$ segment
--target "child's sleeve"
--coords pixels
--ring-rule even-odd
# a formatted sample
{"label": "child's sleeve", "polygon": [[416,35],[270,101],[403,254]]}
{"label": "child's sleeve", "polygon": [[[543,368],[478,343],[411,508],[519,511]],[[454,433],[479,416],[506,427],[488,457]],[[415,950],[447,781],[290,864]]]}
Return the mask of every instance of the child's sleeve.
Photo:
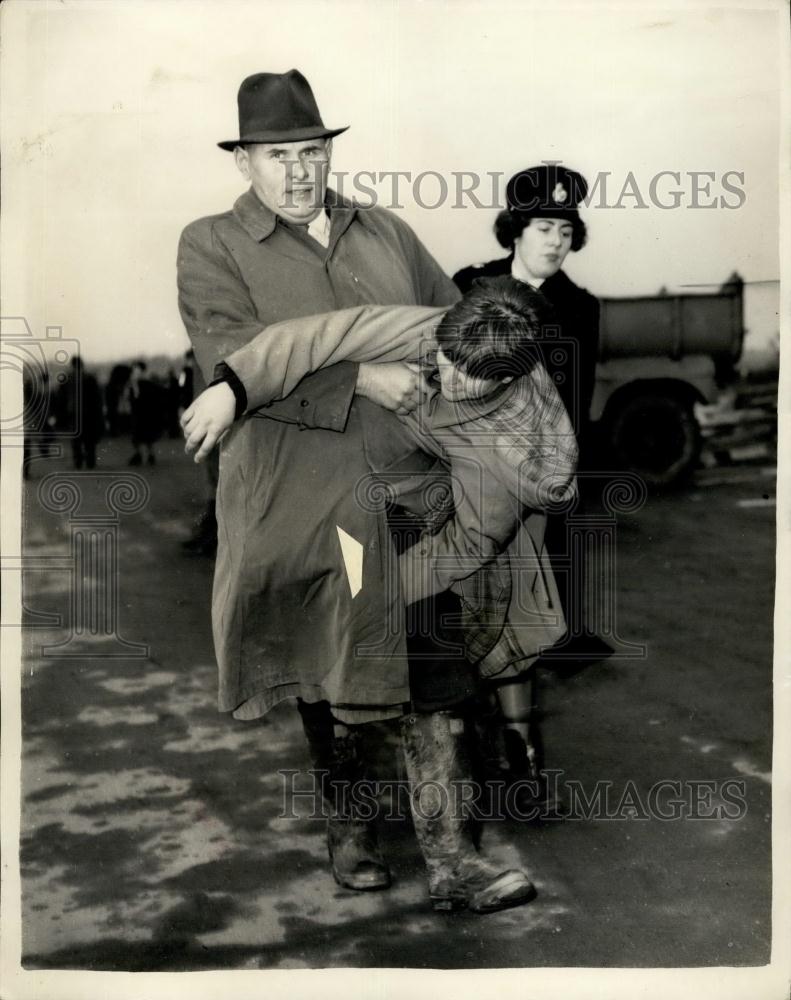
{"label": "child's sleeve", "polygon": [[405,603],[410,604],[448,589],[453,584],[468,577],[493,560],[511,541],[520,523],[519,506],[499,480],[492,476],[488,464],[471,455],[463,459],[453,458],[451,477],[455,514],[435,535],[424,534],[418,543],[399,556],[399,567]]}
{"label": "child's sleeve", "polygon": [[456,451],[450,464],[455,513],[436,535],[424,535],[420,542],[399,556],[402,586],[407,604],[441,592],[491,562],[512,540],[522,520],[531,512],[556,508],[574,496],[578,447],[569,416],[544,366],[536,366],[520,393],[520,405],[490,414],[479,444],[462,458]]}
{"label": "child's sleeve", "polygon": [[550,376],[542,365],[537,365],[528,377],[526,399],[519,414],[510,414],[508,422],[497,432],[492,460],[492,470],[524,507],[534,511],[550,511],[569,501],[576,493],[575,476],[578,458],[578,446],[570,418]]}

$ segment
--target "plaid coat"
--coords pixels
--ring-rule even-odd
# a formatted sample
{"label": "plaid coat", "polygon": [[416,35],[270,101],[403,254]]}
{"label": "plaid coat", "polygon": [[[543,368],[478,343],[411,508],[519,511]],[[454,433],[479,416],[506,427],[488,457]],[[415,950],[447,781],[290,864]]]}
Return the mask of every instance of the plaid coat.
{"label": "plaid coat", "polygon": [[546,370],[538,364],[531,373],[483,400],[449,402],[436,390],[423,408],[403,421],[419,446],[449,464],[455,516],[400,556],[401,581],[408,602],[451,588],[461,596],[467,652],[483,676],[495,676],[518,661],[533,658],[565,633],[565,620],[544,540],[546,528],[545,509],[558,508],[574,497],[577,444],[568,415]]}

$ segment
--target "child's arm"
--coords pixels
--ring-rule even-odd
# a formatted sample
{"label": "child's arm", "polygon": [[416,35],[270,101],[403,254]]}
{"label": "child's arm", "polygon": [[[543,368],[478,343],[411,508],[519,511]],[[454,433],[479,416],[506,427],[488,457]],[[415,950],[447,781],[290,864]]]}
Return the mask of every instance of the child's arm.
{"label": "child's arm", "polygon": [[455,514],[435,535],[424,534],[418,542],[399,556],[399,566],[403,594],[406,605],[446,590],[458,581],[470,576],[493,560],[507,545],[515,534],[520,522],[520,507],[501,482],[493,476],[486,463],[476,459],[474,452],[462,459],[454,458],[451,467],[451,477]]}
{"label": "child's arm", "polygon": [[576,492],[575,476],[578,458],[578,446],[570,418],[549,374],[542,365],[536,365],[528,376],[522,380],[519,394],[503,425],[493,432],[492,469],[511,494],[527,509],[539,511],[554,509],[572,499]]}

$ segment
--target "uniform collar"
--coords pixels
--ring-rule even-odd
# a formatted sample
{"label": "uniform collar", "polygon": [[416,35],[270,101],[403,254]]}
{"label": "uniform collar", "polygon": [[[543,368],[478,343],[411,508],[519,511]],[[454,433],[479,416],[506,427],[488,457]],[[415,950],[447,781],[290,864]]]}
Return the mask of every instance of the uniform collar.
{"label": "uniform collar", "polygon": [[545,279],[540,289],[548,298],[550,292],[561,290],[566,290],[573,284],[571,280],[562,269]]}
{"label": "uniform collar", "polygon": [[520,259],[514,254],[511,258],[510,274],[515,280],[525,284],[529,287],[536,291],[540,291],[542,286],[547,279],[538,279],[537,283],[529,277]]}
{"label": "uniform collar", "polygon": [[[257,242],[261,242],[271,236],[277,226],[278,218],[276,214],[262,203],[251,187],[236,200],[233,209],[234,214],[247,233]],[[357,213],[357,207],[350,201],[328,187],[325,197],[325,208],[332,219],[332,236],[333,242],[347,228]]]}

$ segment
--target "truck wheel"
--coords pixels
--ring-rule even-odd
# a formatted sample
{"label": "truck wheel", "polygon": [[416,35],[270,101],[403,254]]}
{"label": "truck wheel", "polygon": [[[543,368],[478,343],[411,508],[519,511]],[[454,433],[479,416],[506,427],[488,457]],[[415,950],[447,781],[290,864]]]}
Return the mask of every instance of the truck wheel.
{"label": "truck wheel", "polygon": [[607,420],[605,437],[610,453],[618,468],[630,470],[640,475],[648,484],[661,487],[668,486],[691,474],[697,464],[701,449],[701,435],[691,401],[678,395],[648,392],[626,399]]}

